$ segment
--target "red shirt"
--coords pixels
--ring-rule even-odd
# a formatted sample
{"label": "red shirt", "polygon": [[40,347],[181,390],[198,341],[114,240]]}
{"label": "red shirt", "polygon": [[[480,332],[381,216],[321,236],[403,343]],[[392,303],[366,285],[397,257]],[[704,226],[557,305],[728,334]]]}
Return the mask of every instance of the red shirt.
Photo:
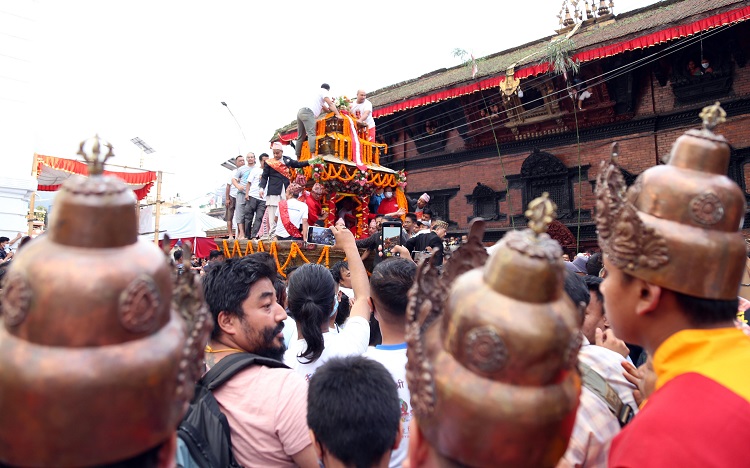
{"label": "red shirt", "polygon": [[311,194],[306,194],[305,201],[308,206],[309,210],[308,217],[308,225],[314,225],[317,221],[322,213],[322,206],[320,201],[314,199]]}
{"label": "red shirt", "polygon": [[376,213],[385,215],[391,213],[395,213],[399,208],[395,196],[390,198],[384,198],[381,202]]}

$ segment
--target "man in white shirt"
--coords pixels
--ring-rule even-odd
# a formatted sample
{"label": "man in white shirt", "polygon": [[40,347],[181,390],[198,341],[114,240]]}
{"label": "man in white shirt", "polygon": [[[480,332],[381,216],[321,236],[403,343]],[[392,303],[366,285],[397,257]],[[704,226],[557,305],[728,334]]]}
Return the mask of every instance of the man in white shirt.
{"label": "man in white shirt", "polygon": [[[611,441],[621,430],[620,416],[614,416],[608,404],[589,384],[585,378],[574,427],[566,452],[558,464],[558,468],[589,466],[606,466]],[[592,373],[605,382],[604,389],[614,391],[622,404],[630,406],[630,414],[635,414],[638,409],[632,393],[635,387],[625,379],[621,365],[627,355],[627,348],[623,342],[624,356],[601,345],[603,339],[595,337],[603,332],[593,329],[595,342],[590,342],[586,335],[594,324],[589,324],[590,320],[591,310],[587,310],[593,296],[581,277],[571,272],[566,272],[564,287],[566,294],[580,309],[584,318],[581,330],[582,345],[577,356],[583,373]],[[607,331],[609,340],[616,340],[611,331]],[[603,313],[599,312],[593,315],[602,317]],[[600,308],[602,303],[598,302]]]}
{"label": "man in white shirt", "polygon": [[400,467],[407,456],[408,447],[409,427],[411,419],[411,402],[409,389],[406,380],[407,347],[406,342],[406,310],[408,302],[408,292],[412,286],[416,273],[416,264],[405,258],[392,258],[378,264],[373,271],[370,280],[371,304],[382,334],[382,344],[368,348],[365,357],[378,361],[389,371],[397,387],[400,403],[403,440],[392,453],[389,468]]}
{"label": "man in white shirt", "polygon": [[340,119],[342,118],[330,94],[330,85],[323,83],[318,93],[315,97],[310,107],[304,107],[299,110],[297,115],[298,135],[295,147],[296,153],[298,160],[301,154],[302,146],[306,136],[307,138],[311,157],[314,157],[316,153],[316,120],[323,109],[324,104],[335,113],[336,117]]}
{"label": "man in white shirt", "polygon": [[263,171],[265,160],[270,156],[266,153],[262,153],[259,157],[259,163],[252,170],[249,175],[245,192],[246,194],[246,202],[244,207],[245,227],[245,232],[250,239],[257,238],[262,223],[266,205],[265,201],[265,197],[261,195],[259,186]]}
{"label": "man in white shirt", "polygon": [[366,92],[361,89],[357,91],[357,98],[350,106],[351,113],[356,117],[358,123],[366,125],[368,130],[368,141],[375,142],[375,122],[372,115],[373,107],[371,102],[366,99]]}
{"label": "man in white shirt", "polygon": [[[226,204],[225,217],[227,224],[227,228],[230,239],[234,236],[233,223],[235,216],[236,205],[237,187],[234,185],[233,180],[236,174],[236,170],[230,179],[226,189]],[[235,164],[238,169],[245,164],[245,160],[242,155],[238,155],[235,159]]]}
{"label": "man in white shirt", "polygon": [[307,243],[308,219],[308,207],[306,203],[298,199],[304,188],[298,184],[292,182],[287,189],[287,199],[279,202],[276,223],[275,235],[278,240],[303,240]]}
{"label": "man in white shirt", "polygon": [[246,164],[237,168],[231,182],[236,189],[236,207],[234,220],[238,230],[238,239],[245,239],[245,216],[246,188],[249,175],[253,168],[255,168],[255,153],[249,152],[246,157]]}

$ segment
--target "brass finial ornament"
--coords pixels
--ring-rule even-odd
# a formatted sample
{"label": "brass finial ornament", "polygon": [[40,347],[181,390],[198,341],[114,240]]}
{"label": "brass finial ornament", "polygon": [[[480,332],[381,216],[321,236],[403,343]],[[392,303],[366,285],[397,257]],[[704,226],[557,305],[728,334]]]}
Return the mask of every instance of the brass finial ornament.
{"label": "brass finial ornament", "polygon": [[545,191],[541,197],[536,198],[529,203],[528,208],[525,212],[525,216],[529,219],[528,226],[530,229],[538,235],[547,232],[549,226],[557,216],[556,210],[557,206],[553,201],[549,199],[549,194]]}
{"label": "brass finial ornament", "polygon": [[704,129],[712,132],[719,125],[726,121],[726,113],[718,101],[713,105],[705,107],[699,115],[703,122],[703,127]]}
{"label": "brass finial ornament", "polygon": [[[89,175],[101,175],[104,169],[104,165],[108,159],[114,156],[113,150],[113,146],[111,143],[101,140],[97,134],[93,137],[80,143],[80,147],[78,153],[87,162]],[[101,149],[100,147],[103,142],[108,151],[105,155],[101,156]]]}
{"label": "brass finial ornament", "polygon": [[134,194],[121,179],[101,174],[105,160],[113,154],[111,144],[106,154],[102,154],[102,142],[97,136],[81,145],[80,152],[89,161],[91,177],[70,177],[57,194],[47,234],[36,239],[14,257],[13,264],[5,276],[0,301],[0,413],[7,424],[0,425],[0,466],[101,466],[128,459],[170,440],[183,416],[202,371],[202,348],[213,324],[195,275],[177,276],[157,246],[138,237]]}
{"label": "brass finial ornament", "polygon": [[490,258],[481,242],[485,223],[476,219],[470,226],[469,240],[453,254],[442,277],[429,261],[420,265],[409,298],[407,313],[407,376],[414,413],[420,430],[433,448],[443,457],[472,467],[553,467],[565,451],[573,425],[580,389],[580,379],[575,367],[580,341],[578,330],[578,311],[563,291],[564,270],[561,247],[544,232],[554,217],[554,205],[547,196],[530,203],[528,212],[534,229],[508,232]]}
{"label": "brass finial ornament", "polygon": [[[640,174],[632,186],[627,188],[620,169],[613,163],[601,162],[595,191],[596,201],[596,221],[599,243],[608,261],[629,274],[670,290],[705,299],[730,300],[736,298],[745,262],[745,245],[739,229],[745,213],[745,197],[738,185],[726,176],[731,151],[724,137],[713,133],[713,129],[725,120],[725,113],[717,102],[702,111],[703,129],[690,130],[676,140],[665,164],[652,167]],[[700,266],[701,274],[694,273]]]}

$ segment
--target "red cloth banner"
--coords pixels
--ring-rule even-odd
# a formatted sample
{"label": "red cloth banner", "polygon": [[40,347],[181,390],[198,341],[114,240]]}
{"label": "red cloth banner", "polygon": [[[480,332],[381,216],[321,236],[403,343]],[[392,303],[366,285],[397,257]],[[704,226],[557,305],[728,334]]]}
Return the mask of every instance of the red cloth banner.
{"label": "red cloth banner", "polygon": [[[88,166],[83,162],[67,159],[36,154],[37,168],[38,191],[58,191],[64,181],[74,174],[88,176]],[[152,171],[124,172],[109,171],[105,170],[103,174],[117,177],[124,181],[134,192],[138,200],[141,200],[147,196],[156,178],[156,173]]]}

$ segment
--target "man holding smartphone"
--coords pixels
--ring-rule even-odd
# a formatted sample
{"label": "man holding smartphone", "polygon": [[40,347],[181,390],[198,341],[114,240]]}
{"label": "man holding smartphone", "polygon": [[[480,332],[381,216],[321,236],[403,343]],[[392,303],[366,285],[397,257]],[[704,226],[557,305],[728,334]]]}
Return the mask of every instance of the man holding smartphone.
{"label": "man holding smartphone", "polygon": [[432,222],[432,229],[429,233],[423,234],[411,238],[403,245],[411,252],[424,252],[429,248],[432,256],[435,256],[435,265],[440,266],[443,262],[444,253],[443,248],[443,240],[447,232],[448,225],[446,221],[439,220]]}

